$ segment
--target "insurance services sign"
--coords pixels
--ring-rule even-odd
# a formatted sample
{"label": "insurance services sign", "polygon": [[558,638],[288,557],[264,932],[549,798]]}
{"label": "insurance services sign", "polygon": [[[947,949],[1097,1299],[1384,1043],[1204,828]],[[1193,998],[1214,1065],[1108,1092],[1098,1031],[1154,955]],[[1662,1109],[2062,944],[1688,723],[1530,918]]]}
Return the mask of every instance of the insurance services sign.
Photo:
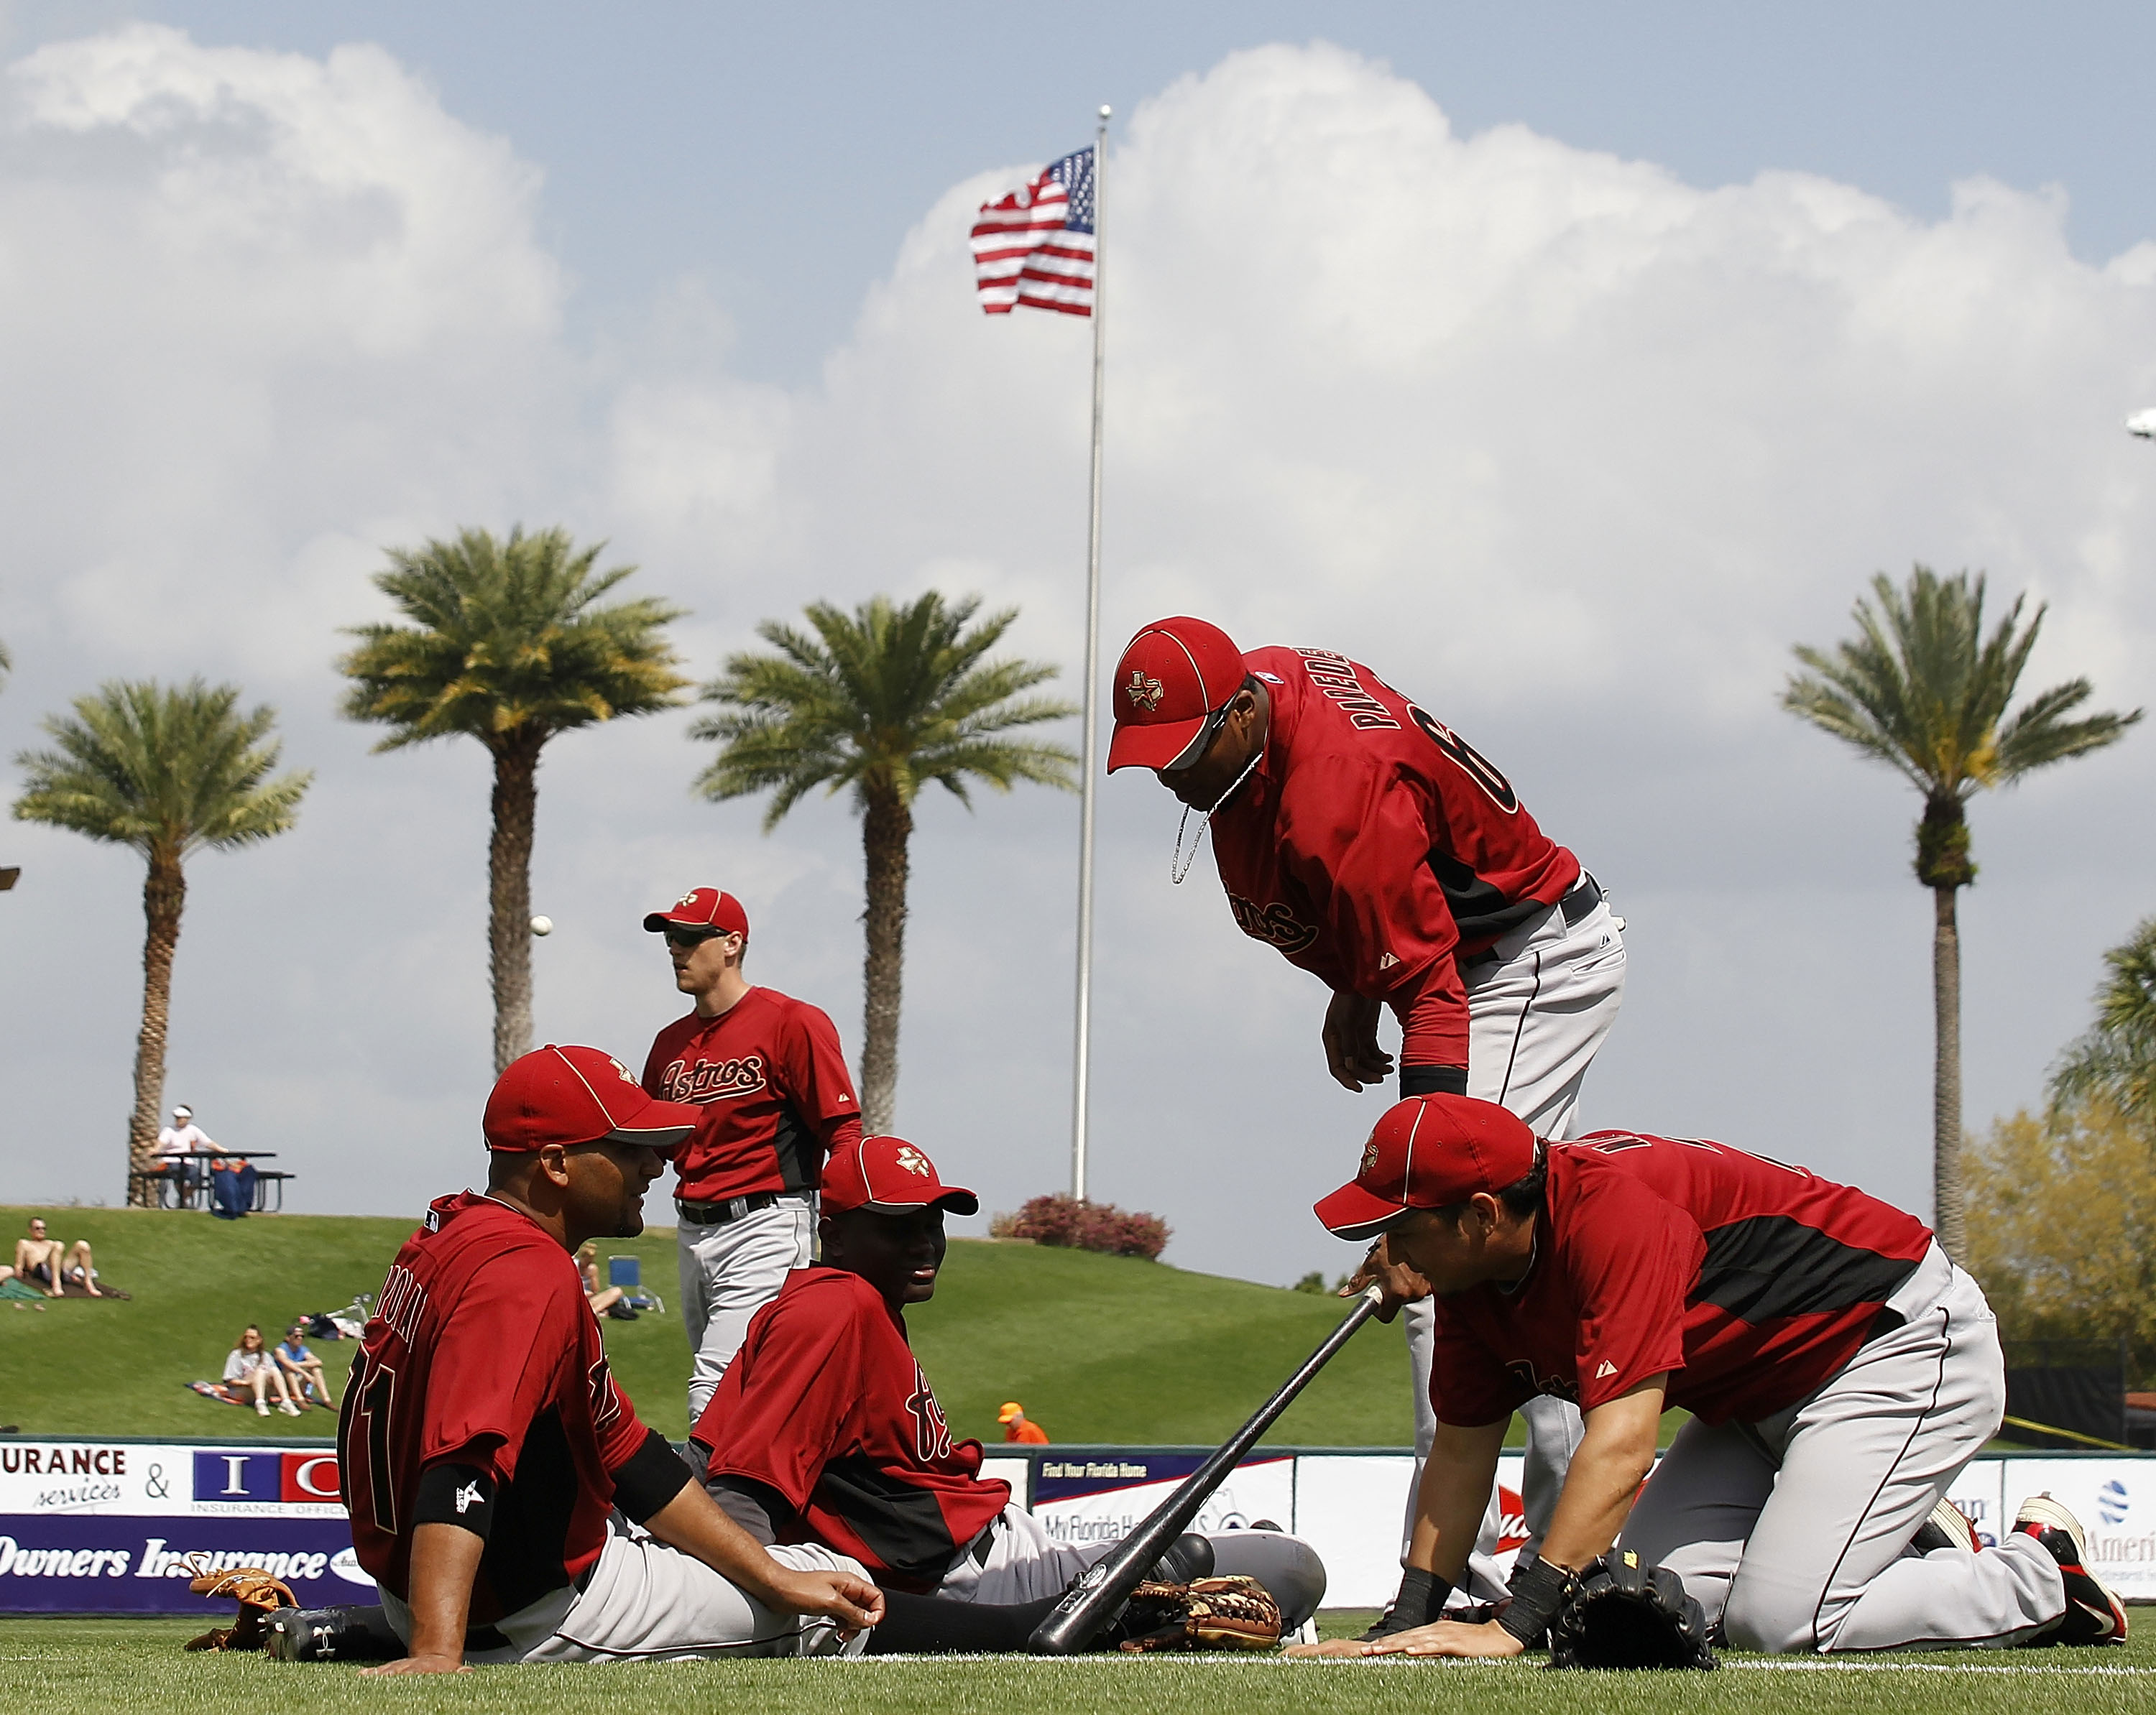
{"label": "insurance services sign", "polygon": [[304,1605],[367,1600],[373,1587],[352,1554],[334,1451],[322,1446],[244,1446],[41,1438],[0,1440],[0,1612],[207,1612],[187,1584],[197,1570],[244,1565],[262,1566],[290,1584]]}

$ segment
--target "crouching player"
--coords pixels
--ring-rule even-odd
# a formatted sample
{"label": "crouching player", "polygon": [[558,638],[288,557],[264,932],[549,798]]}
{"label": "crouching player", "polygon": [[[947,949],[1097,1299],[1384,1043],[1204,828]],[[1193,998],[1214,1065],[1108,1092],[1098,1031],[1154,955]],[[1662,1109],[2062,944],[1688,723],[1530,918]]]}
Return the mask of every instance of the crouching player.
{"label": "crouching player", "polygon": [[[870,1641],[870,1653],[1018,1650],[1072,1582],[1113,1546],[1057,1543],[999,1481],[980,1478],[981,1443],[955,1441],[908,1341],[903,1307],[932,1298],[945,1252],[944,1211],[976,1212],[975,1194],[943,1183],[926,1153],[901,1139],[877,1135],[839,1149],[824,1173],[819,1230],[823,1264],[790,1273],[778,1297],[760,1312],[692,1434],[691,1460],[704,1457],[711,1495],[760,1542],[816,1542],[861,1563],[886,1590],[889,1616]],[[1211,1574],[1254,1576],[1272,1594],[1290,1630],[1313,1615],[1325,1588],[1322,1563],[1301,1539],[1270,1530],[1182,1538],[1155,1575],[1181,1581]]]}
{"label": "crouching player", "polygon": [[[881,1617],[881,1597],[855,1563],[815,1544],[765,1549],[718,1510],[660,1436],[644,1426],[612,1377],[572,1254],[585,1239],[639,1234],[643,1194],[701,1118],[698,1108],[653,1101],[618,1062],[595,1048],[548,1047],[517,1060],[501,1076],[485,1110],[489,1189],[438,1199],[388,1272],[341,1415],[338,1452],[356,1551],[408,1653],[372,1673],[456,1671],[467,1662],[604,1661],[833,1652]],[[649,1534],[633,1534],[609,1521],[617,1508]]]}
{"label": "crouching player", "polygon": [[[1389,1249],[1429,1280],[1439,1307],[1433,1388],[1442,1420],[1421,1487],[1409,1564],[1427,1579],[1429,1625],[1369,1645],[1319,1646],[1327,1652],[1510,1656],[1538,1638],[1578,1572],[1613,1545],[1676,1572],[1732,1646],[1771,1652],[2122,1642],[2127,1618],[2118,1600],[2087,1571],[2079,1523],[2047,1495],[2026,1502],[2005,1540],[1985,1550],[1941,1502],[1950,1483],[2001,1424],[2005,1400],[2002,1351],[1984,1294],[1914,1217],[1861,1192],[1714,1142],[1601,1131],[1568,1144],[1543,1144],[1505,1108],[1463,1097],[1434,1095],[1398,1103],[1371,1135],[1357,1177],[1316,1206],[1321,1221],[1343,1237],[1385,1233]],[[1510,1413],[1537,1390],[1577,1400],[1586,1423],[1537,1560],[1514,1572],[1510,1606],[1483,1625],[1436,1619],[1476,1534]],[[1694,1413],[1656,1468],[1658,1419],[1671,1405]]]}

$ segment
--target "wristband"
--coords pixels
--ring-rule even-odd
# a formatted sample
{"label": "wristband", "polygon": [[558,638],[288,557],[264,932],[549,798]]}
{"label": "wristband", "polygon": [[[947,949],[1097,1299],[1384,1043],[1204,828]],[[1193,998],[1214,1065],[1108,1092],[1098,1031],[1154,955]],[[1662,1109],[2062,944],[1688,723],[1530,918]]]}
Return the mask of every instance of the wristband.
{"label": "wristband", "polygon": [[1465,1096],[1467,1092],[1467,1069],[1464,1067],[1433,1064],[1402,1065],[1399,1073],[1399,1090],[1403,1098],[1439,1093]]}
{"label": "wristband", "polygon": [[610,1472],[613,1487],[613,1502],[631,1521],[642,1524],[669,1504],[693,1480],[689,1468],[660,1431],[652,1429],[632,1457]]}
{"label": "wristband", "polygon": [[1445,1604],[1453,1588],[1449,1583],[1431,1572],[1409,1568],[1404,1569],[1399,1590],[1392,1604],[1361,1636],[1361,1641],[1371,1641],[1431,1623],[1442,1617]]}
{"label": "wristband", "polygon": [[1532,1646],[1540,1640],[1555,1614],[1576,1587],[1577,1579],[1568,1569],[1538,1559],[1527,1566],[1516,1568],[1509,1583],[1512,1600],[1496,1623],[1524,1646]]}

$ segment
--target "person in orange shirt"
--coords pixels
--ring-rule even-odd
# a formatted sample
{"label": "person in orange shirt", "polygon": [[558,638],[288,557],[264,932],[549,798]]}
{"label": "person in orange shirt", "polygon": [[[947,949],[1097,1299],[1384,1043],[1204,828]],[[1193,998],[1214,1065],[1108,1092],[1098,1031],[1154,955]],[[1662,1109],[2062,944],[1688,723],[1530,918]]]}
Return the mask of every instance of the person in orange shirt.
{"label": "person in orange shirt", "polygon": [[998,1421],[1004,1427],[1004,1442],[1043,1445],[1049,1444],[1050,1438],[1040,1426],[1028,1419],[1020,1404],[1015,1401],[1007,1401],[1000,1407]]}

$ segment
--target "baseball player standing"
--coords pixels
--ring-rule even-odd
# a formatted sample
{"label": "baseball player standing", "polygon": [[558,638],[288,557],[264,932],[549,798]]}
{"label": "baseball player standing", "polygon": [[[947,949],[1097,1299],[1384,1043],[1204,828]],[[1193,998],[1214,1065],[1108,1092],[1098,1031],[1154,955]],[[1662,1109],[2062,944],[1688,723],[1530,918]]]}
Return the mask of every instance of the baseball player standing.
{"label": "baseball player standing", "polygon": [[[724,1516],[658,1432],[646,1429],[613,1379],[572,1253],[585,1240],[640,1233],[642,1195],[701,1117],[695,1109],[651,1101],[620,1063],[596,1048],[549,1046],[513,1062],[495,1086],[485,1112],[489,1189],[438,1198],[388,1272],[339,1419],[338,1455],[357,1559],[378,1584],[384,1613],[408,1654],[373,1673],[454,1672],[470,1661],[584,1661],[828,1652],[881,1616],[881,1598],[855,1563],[814,1545],[765,1550]],[[636,1534],[609,1523],[616,1509],[644,1528]]]}
{"label": "baseball player standing", "polygon": [[[1238,926],[1326,983],[1332,992],[1322,1035],[1329,1071],[1349,1091],[1383,1083],[1395,1068],[1376,1037],[1380,1007],[1390,1007],[1404,1033],[1398,1073],[1400,1094],[1471,1093],[1505,1105],[1543,1136],[1568,1135],[1584,1076],[1622,1001],[1625,949],[1599,887],[1573,855],[1543,834],[1507,779],[1476,749],[1363,665],[1331,651],[1282,647],[1241,652],[1221,629],[1198,618],[1171,617],[1142,628],[1122,653],[1111,685],[1116,725],[1107,767],[1144,766],[1211,827],[1215,863]],[[1578,1430],[1577,1414],[1559,1402],[1531,1401],[1525,1503],[1530,1534],[1540,1536]],[[1407,1303],[1419,1459],[1426,1456],[1437,1424],[1429,1400],[1433,1312],[1419,1284],[1395,1268],[1385,1283]],[[1188,873],[1179,827],[1173,878]]]}
{"label": "baseball player standing", "polygon": [[[1435,1397],[1442,1423],[1423,1479],[1410,1564],[1432,1580],[1428,1625],[1344,1651],[1513,1656],[1539,1637],[1580,1573],[1620,1538],[1627,1554],[1675,1571],[1734,1647],[1774,1652],[2123,1641],[2127,1616],[2116,1598],[2087,1572],[2079,1523],[2048,1496],[2025,1502],[2005,1539],[1981,1551],[1965,1523],[1936,1549],[1916,1542],[1956,1477],[2002,1423],[2005,1375],[1994,1320],[1981,1292],[1913,1216],[1855,1190],[1712,1141],[1607,1131],[1551,1144],[1496,1104],[1440,1094],[1401,1102],[1378,1124],[1354,1180],[1317,1204],[1319,1220],[1343,1237],[1382,1233],[1436,1293]],[[1482,1625],[1438,1620],[1445,1584],[1460,1576],[1512,1410],[1537,1391],[1577,1401],[1586,1422],[1537,1559],[1515,1569],[1509,1608]],[[1656,1467],[1658,1419],[1671,1405],[1693,1413]]]}
{"label": "baseball player standing", "polygon": [[829,1150],[860,1135],[858,1102],[832,1021],[818,1007],[746,981],[742,970],[750,927],[740,902],[716,888],[698,888],[644,920],[646,931],[664,934],[678,990],[694,997],[694,1011],[659,1032],[644,1067],[643,1088],[655,1098],[701,1107],[703,1122],[676,1159],[677,1239],[684,1323],[694,1357],[688,1395],[688,1422],[696,1424],[758,1308],[777,1294],[788,1272],[810,1263],[818,1183]]}

